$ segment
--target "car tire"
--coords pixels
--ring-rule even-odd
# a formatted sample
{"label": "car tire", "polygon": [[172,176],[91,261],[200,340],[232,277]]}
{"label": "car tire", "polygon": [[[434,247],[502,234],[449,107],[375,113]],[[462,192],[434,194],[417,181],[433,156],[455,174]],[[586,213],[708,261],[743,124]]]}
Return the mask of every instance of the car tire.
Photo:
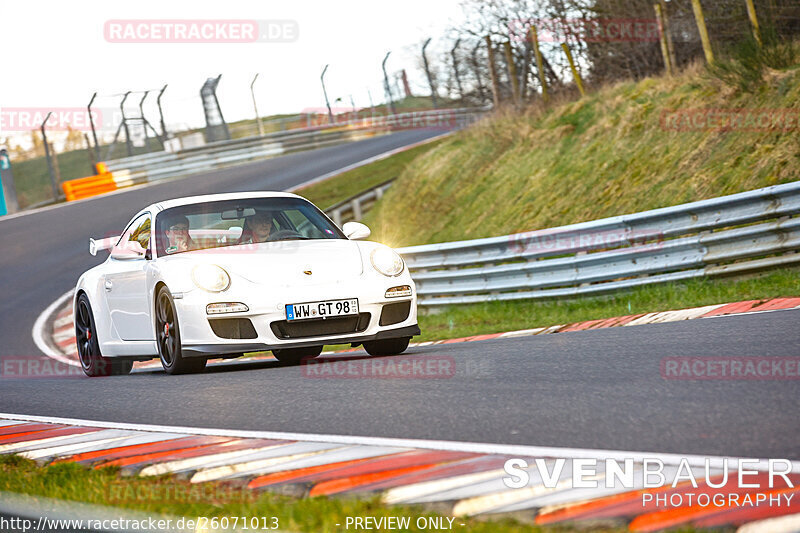
{"label": "car tire", "polygon": [[410,341],[410,337],[389,339],[368,342],[364,342],[363,345],[368,354],[374,356],[387,356],[400,354],[407,349]]}
{"label": "car tire", "polygon": [[313,347],[294,348],[278,349],[273,349],[272,352],[276,359],[282,363],[295,364],[299,364],[304,359],[310,359],[315,358],[321,354],[323,346],[317,346]]}
{"label": "car tire", "polygon": [[206,367],[207,358],[187,358],[183,357],[178,319],[174,302],[170,292],[166,287],[162,287],[156,294],[155,303],[155,317],[156,337],[159,355],[164,371],[171,375],[201,372]]}
{"label": "car tire", "polygon": [[114,375],[125,375],[130,373],[133,363],[129,360],[121,360],[103,357],[100,350],[99,343],[96,333],[96,327],[90,302],[86,294],[82,293],[78,296],[74,321],[78,354],[82,369],[87,376],[92,377]]}

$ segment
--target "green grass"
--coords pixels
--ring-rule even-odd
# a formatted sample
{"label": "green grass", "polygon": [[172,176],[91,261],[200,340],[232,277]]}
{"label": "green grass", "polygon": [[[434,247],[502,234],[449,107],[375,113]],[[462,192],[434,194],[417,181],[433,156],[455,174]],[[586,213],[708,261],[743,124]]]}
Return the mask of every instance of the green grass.
{"label": "green grass", "polygon": [[[277,517],[281,531],[332,532],[344,531],[345,518],[370,516],[375,517],[411,517],[412,527],[407,531],[422,531],[414,526],[416,519],[422,516],[433,517],[438,515],[418,507],[388,506],[382,505],[375,496],[367,499],[318,497],[300,499],[268,492],[254,493],[234,484],[219,483],[195,485],[174,477],[143,478],[122,476],[116,468],[89,469],[75,463],[63,463],[41,467],[23,457],[0,455],[0,491],[41,496],[63,500],[119,507],[145,512],[153,516],[160,515],[195,517]],[[454,530],[470,533],[494,533],[550,531],[575,531],[571,528],[539,528],[506,518],[487,521],[460,518],[454,521]],[[593,529],[597,531],[625,531],[621,527],[617,529]]]}
{"label": "green grass", "polygon": [[339,202],[402,174],[413,160],[435,147],[440,141],[433,141],[375,162],[346,172],[335,177],[298,190],[297,193],[308,199],[321,208],[325,209]]}
{"label": "green grass", "polygon": [[671,283],[641,287],[625,292],[619,292],[600,297],[552,300],[539,302],[530,300],[523,301],[493,302],[461,306],[449,306],[438,313],[423,313],[418,317],[422,335],[414,338],[414,342],[453,338],[562,324],[636,314],[663,311],[748,300],[800,296],[800,270],[783,269],[769,272],[757,277],[746,279],[698,279],[680,283]]}
{"label": "green grass", "polygon": [[563,101],[546,108],[536,104],[523,111],[505,110],[447,139],[411,163],[376,208],[368,213],[363,222],[370,226],[376,239],[396,247],[494,236],[557,226],[674,205],[794,181],[800,177],[800,141],[796,131],[671,131],[661,126],[662,111],[702,108],[788,108],[800,110],[800,68],[796,65],[768,71],[762,83],[749,92],[741,92],[696,66],[672,78],[652,78],[607,86],[577,101]]}

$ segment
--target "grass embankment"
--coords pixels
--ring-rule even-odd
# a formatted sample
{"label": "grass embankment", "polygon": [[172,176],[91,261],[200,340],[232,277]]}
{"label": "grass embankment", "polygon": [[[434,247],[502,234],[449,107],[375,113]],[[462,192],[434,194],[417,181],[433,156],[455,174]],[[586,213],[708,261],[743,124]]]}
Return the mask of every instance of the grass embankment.
{"label": "grass embankment", "polygon": [[662,112],[703,108],[800,109],[800,69],[796,68],[770,72],[761,86],[750,92],[739,92],[695,67],[673,78],[656,78],[620,83],[589,94],[586,98],[545,109],[535,105],[524,112],[500,113],[444,141],[408,166],[381,203],[364,218],[379,241],[398,246],[486,237],[557,226],[684,203],[796,180],[800,177],[800,145],[796,127],[791,131],[671,131],[662,127]]}
{"label": "grass embankment", "polygon": [[322,209],[326,209],[335,204],[391,179],[397,178],[413,160],[432,149],[441,141],[433,141],[399,153],[373,163],[356,168],[333,178],[303,188],[295,192],[309,200]]}
{"label": "grass embankment", "polygon": [[[267,492],[257,493],[233,484],[211,483],[195,485],[174,477],[144,478],[121,476],[117,468],[90,469],[74,463],[62,463],[40,468],[33,462],[17,456],[0,456],[0,491],[33,495],[72,501],[130,509],[147,513],[153,516],[192,517],[229,517],[232,530],[233,518],[238,517],[240,525],[237,530],[253,530],[240,526],[244,518],[262,517],[267,525],[273,526],[272,517],[276,517],[280,531],[329,532],[345,531],[346,517],[410,517],[410,527],[404,531],[428,531],[415,526],[418,517],[435,517],[440,516],[417,507],[383,506],[376,497],[365,499],[320,497],[300,499]],[[453,530],[469,533],[487,533],[557,531],[575,531],[570,528],[538,528],[509,519],[486,521],[458,518],[453,523]],[[625,531],[622,527],[616,529],[599,529],[598,531]],[[94,517],[81,517],[88,521]]]}
{"label": "grass embankment", "polygon": [[[796,65],[780,70],[767,70],[762,82],[739,88],[696,66],[673,78],[654,78],[608,86],[579,101],[562,103],[546,109],[535,106],[524,112],[500,113],[465,131],[441,141],[410,161],[391,158],[381,162],[381,172],[388,175],[395,160],[398,180],[363,221],[373,229],[373,238],[396,247],[486,237],[551,227],[684,203],[797,180],[800,175],[800,144],[796,128],[791,131],[674,131],[662,126],[663,112],[708,108],[793,109],[800,113],[800,68]],[[736,301],[800,295],[800,275],[797,270],[780,270],[747,280],[707,279],[645,287],[606,296],[566,300],[501,302],[447,308],[445,313],[420,316],[423,341]],[[320,185],[333,189],[355,178],[355,170]],[[359,179],[370,174],[377,164],[358,168]]]}

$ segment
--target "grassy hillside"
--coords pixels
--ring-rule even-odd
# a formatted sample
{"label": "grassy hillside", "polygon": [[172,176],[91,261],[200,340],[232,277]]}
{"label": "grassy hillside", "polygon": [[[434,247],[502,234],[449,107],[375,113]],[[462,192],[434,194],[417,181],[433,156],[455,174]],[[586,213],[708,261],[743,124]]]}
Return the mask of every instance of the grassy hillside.
{"label": "grassy hillside", "polygon": [[508,110],[442,142],[410,163],[379,205],[363,221],[372,227],[376,240],[397,246],[493,236],[549,227],[678,204],[800,179],[800,145],[797,122],[793,131],[669,131],[662,127],[662,112],[703,108],[760,108],[800,110],[800,69],[796,65],[780,70],[767,70],[763,83],[746,92],[727,84],[698,66],[676,76],[621,83],[601,89],[583,99],[543,108],[534,106],[524,111]]}

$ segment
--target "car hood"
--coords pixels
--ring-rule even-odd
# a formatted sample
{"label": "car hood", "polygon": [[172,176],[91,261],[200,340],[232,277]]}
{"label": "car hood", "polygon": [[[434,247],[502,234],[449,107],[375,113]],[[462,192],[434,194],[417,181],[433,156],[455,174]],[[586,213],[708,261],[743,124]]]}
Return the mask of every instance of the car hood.
{"label": "car hood", "polygon": [[364,269],[360,248],[357,242],[343,239],[322,239],[272,242],[213,249],[180,254],[164,259],[170,266],[190,268],[197,264],[209,263],[218,265],[225,269],[233,278],[240,277],[252,283],[279,286],[311,285],[350,280],[361,275]]}

